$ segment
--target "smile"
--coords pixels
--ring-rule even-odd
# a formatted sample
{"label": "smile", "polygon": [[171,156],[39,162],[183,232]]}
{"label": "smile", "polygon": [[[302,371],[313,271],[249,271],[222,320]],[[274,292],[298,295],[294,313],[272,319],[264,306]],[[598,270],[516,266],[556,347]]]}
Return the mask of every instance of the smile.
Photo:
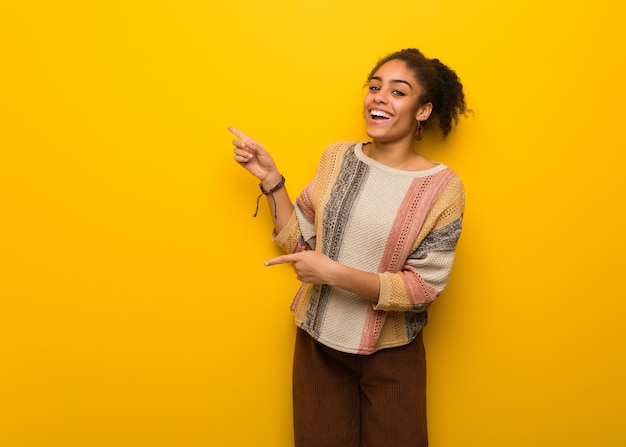
{"label": "smile", "polygon": [[392,115],[386,112],[379,110],[371,110],[370,112],[370,116],[375,120],[385,119],[389,119],[392,118]]}

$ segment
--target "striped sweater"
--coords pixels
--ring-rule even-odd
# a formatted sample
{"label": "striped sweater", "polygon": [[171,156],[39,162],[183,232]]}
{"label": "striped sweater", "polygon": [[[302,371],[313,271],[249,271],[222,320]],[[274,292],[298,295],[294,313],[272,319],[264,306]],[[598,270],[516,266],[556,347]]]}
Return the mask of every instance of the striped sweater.
{"label": "striped sweater", "polygon": [[302,284],[291,305],[296,324],[320,342],[334,349],[347,353],[370,354],[380,349],[409,344],[427,323],[429,307],[446,285],[453,261],[457,241],[460,235],[464,203],[464,189],[460,178],[449,168],[442,164],[426,171],[406,171],[390,168],[366,156],[362,151],[363,143],[343,143],[332,144],[324,151],[314,179],[296,199],[294,212],[286,226],[273,239],[287,254],[309,249],[321,251],[335,261],[356,269],[379,274],[380,281],[379,300],[374,304],[340,288],[307,283]]}

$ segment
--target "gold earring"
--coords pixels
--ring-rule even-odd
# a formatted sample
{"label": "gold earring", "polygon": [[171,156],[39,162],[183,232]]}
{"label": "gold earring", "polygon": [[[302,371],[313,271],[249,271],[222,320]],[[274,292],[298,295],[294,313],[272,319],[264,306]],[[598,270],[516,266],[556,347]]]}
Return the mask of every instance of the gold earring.
{"label": "gold earring", "polygon": [[414,134],[415,140],[419,141],[422,140],[424,132],[424,128],[420,121],[418,119],[417,123],[417,127]]}

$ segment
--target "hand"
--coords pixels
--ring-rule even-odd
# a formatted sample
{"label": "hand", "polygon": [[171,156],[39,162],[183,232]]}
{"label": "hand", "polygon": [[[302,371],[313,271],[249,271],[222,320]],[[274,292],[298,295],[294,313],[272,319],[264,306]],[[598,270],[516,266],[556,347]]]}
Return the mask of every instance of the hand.
{"label": "hand", "polygon": [[341,265],[320,252],[308,250],[300,252],[281,256],[266,261],[264,265],[269,266],[287,263],[291,263],[297,275],[297,279],[305,283],[334,285],[332,283],[333,275]]}
{"label": "hand", "polygon": [[263,146],[239,130],[231,126],[228,130],[239,138],[233,139],[234,151],[234,160],[256,177],[263,182],[266,179],[274,184],[280,182],[280,175],[273,159]]}

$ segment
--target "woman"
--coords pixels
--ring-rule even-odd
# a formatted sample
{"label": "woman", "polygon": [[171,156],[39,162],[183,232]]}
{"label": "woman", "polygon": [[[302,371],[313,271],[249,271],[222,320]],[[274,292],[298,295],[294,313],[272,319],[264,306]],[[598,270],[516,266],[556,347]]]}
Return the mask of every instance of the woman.
{"label": "woman", "polygon": [[460,232],[465,196],[461,180],[450,168],[422,157],[415,149],[427,125],[435,119],[445,139],[466,108],[462,86],[455,73],[436,59],[429,59],[416,49],[407,49],[386,56],[370,72],[363,110],[369,142],[333,144],[324,151],[315,177],[292,204],[284,179],[270,155],[260,144],[233,127],[235,161],[260,180],[261,195],[266,195],[275,226],[274,241],[288,254],[266,261],[267,266],[290,262],[302,284],[292,303],[297,329],[293,377],[295,446],[427,446],[425,357],[422,336],[430,305],[446,286]]}

